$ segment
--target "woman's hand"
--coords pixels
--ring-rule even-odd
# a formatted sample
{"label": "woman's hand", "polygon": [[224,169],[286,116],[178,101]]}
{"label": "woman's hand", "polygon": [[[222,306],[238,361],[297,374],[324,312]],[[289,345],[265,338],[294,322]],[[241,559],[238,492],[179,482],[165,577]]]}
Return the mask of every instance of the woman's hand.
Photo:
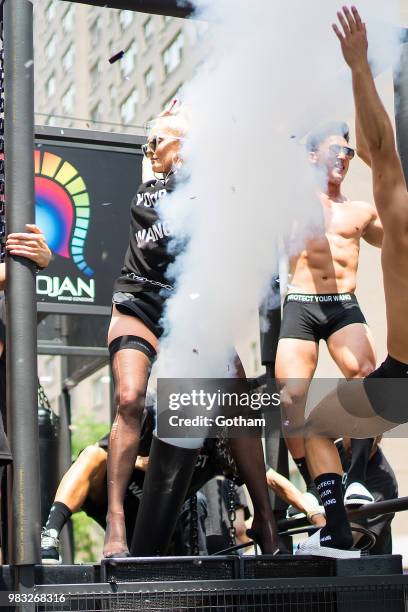
{"label": "woman's hand", "polygon": [[46,268],[50,263],[52,255],[44,236],[40,229],[35,224],[27,224],[26,227],[28,231],[25,233],[15,233],[7,235],[6,248],[8,254],[27,258],[34,262],[39,268]]}

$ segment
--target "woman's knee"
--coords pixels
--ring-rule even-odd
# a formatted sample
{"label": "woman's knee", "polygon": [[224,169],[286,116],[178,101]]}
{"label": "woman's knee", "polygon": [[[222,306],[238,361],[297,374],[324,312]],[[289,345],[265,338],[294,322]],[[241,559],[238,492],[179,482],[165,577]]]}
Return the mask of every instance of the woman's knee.
{"label": "woman's knee", "polygon": [[117,415],[119,416],[133,418],[141,418],[144,409],[146,393],[145,389],[135,387],[123,389],[119,388],[115,394]]}

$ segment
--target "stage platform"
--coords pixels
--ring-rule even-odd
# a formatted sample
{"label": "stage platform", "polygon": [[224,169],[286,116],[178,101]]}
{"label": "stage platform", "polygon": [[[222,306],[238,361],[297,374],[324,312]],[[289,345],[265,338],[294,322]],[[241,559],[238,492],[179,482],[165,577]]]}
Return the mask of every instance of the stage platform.
{"label": "stage platform", "polygon": [[[39,594],[56,595],[65,601],[38,604],[31,609],[46,612],[95,612],[105,610],[120,611],[241,612],[408,612],[408,576],[402,575],[402,560],[400,556],[364,557],[360,559],[334,560],[320,557],[266,556],[231,556],[221,557],[175,557],[108,560],[99,565],[37,566],[35,591]],[[12,568],[3,565],[0,569],[0,589],[12,591]]]}

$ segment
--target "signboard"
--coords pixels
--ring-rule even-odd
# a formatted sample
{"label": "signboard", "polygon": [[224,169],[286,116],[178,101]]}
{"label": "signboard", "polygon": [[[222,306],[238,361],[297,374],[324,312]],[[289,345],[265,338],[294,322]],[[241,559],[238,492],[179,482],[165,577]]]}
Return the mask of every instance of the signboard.
{"label": "signboard", "polygon": [[[142,171],[141,138],[116,147],[112,134],[98,134],[98,140],[92,141],[87,132],[87,140],[74,139],[68,130],[59,130],[65,137],[36,137],[35,167],[36,222],[43,232],[53,253],[53,260],[47,269],[37,274],[37,296],[40,303],[70,306],[80,305],[92,307],[109,306],[111,302],[113,283],[123,264],[124,255],[128,244],[130,203],[141,181]],[[69,312],[69,307],[63,310]]]}

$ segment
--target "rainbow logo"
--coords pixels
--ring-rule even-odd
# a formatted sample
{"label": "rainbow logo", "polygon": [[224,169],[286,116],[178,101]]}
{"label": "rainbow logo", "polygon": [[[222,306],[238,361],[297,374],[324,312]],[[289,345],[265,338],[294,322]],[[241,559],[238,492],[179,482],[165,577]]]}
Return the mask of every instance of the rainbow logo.
{"label": "rainbow logo", "polygon": [[36,150],[35,157],[36,223],[43,231],[49,246],[52,251],[65,258],[71,258],[82,273],[89,277],[95,272],[89,267],[84,259],[84,248],[89,225],[90,211],[90,203],[86,185],[84,181],[74,166],[53,153]]}

